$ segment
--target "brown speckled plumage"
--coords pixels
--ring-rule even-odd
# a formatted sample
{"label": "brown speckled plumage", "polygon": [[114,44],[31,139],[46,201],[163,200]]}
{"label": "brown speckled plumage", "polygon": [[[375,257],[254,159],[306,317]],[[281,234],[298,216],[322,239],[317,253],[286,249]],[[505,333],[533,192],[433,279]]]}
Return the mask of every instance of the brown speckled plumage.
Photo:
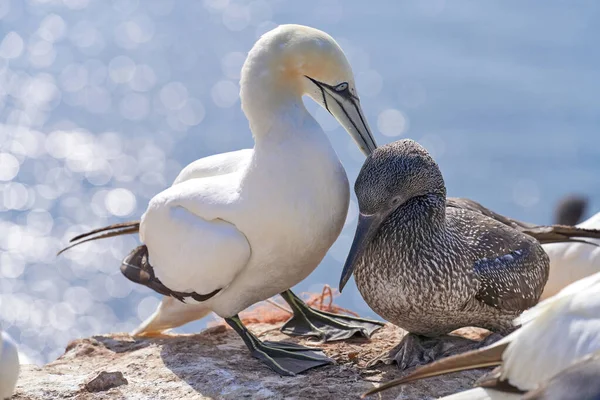
{"label": "brown speckled plumage", "polygon": [[385,319],[413,333],[428,336],[438,336],[465,326],[475,326],[503,332],[512,327],[512,320],[524,310],[536,304],[548,277],[549,259],[538,241],[530,236],[481,212],[447,204],[445,185],[437,164],[422,147],[412,140],[402,140],[377,149],[366,161],[357,180],[355,187],[362,215],[382,214],[380,224],[354,265],[355,278],[359,291],[372,309]]}

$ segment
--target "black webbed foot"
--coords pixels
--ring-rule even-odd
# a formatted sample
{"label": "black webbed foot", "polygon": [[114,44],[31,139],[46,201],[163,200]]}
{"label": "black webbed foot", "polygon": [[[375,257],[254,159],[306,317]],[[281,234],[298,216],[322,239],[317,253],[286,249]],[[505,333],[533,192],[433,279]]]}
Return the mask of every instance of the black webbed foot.
{"label": "black webbed foot", "polygon": [[283,333],[294,336],[310,336],[315,337],[324,342],[349,339],[357,334],[369,338],[373,332],[382,327],[384,323],[377,321],[322,311],[311,308],[292,292],[289,290],[280,294],[293,310],[293,316],[285,323],[281,329]]}
{"label": "black webbed foot", "polygon": [[326,356],[320,349],[305,347],[294,343],[278,342],[262,342],[245,327],[237,316],[226,319],[227,323],[238,333],[254,357],[259,359],[264,364],[281,375],[288,376],[293,376],[309,369],[334,363],[334,361]]}
{"label": "black webbed foot", "polygon": [[370,361],[367,365],[369,367],[381,362],[388,364],[396,363],[399,369],[403,370],[430,363],[441,358],[471,350],[479,347],[481,342],[476,341],[457,336],[447,335],[432,338],[411,333],[406,334],[398,345],[388,353],[374,359]]}

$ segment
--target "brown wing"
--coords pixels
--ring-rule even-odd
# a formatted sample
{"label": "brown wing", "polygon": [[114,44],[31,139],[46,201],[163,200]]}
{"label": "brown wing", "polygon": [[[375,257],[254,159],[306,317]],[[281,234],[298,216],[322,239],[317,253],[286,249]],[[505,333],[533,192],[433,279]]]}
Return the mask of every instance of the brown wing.
{"label": "brown wing", "polygon": [[479,289],[475,296],[477,300],[495,308],[508,311],[521,312],[535,305],[538,301],[548,277],[549,263],[548,257],[543,251],[538,243],[527,248],[523,242],[521,247],[494,259],[484,258],[477,261],[474,266],[474,272],[478,276],[480,284]]}
{"label": "brown wing", "polygon": [[476,300],[498,309],[506,311],[512,314],[519,313],[536,304],[542,292],[548,278],[549,266],[549,258],[538,241],[516,228],[511,227],[481,213],[468,209],[451,207],[446,210],[448,231],[455,235],[460,235],[467,245],[464,251],[469,253],[470,268],[478,282],[474,296]]}
{"label": "brown wing", "polygon": [[566,242],[579,242],[597,246],[595,243],[588,242],[577,238],[591,238],[600,239],[600,230],[596,229],[588,229],[562,225],[552,225],[546,226],[536,225],[514,219],[498,214],[476,202],[472,200],[464,198],[447,198],[447,207],[465,209],[482,214],[486,216],[513,228],[517,229],[526,234],[533,237],[542,244]]}
{"label": "brown wing", "polygon": [[532,228],[536,226],[536,225],[517,220],[498,214],[475,201],[465,198],[461,198],[447,197],[446,206],[449,207],[461,209],[465,209],[479,213],[496,220],[497,221],[514,228],[519,229]]}

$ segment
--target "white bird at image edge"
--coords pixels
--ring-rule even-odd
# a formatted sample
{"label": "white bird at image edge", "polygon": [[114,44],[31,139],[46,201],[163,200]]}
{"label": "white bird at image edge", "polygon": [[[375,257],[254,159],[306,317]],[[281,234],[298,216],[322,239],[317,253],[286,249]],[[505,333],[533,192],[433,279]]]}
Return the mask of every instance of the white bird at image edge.
{"label": "white bird at image edge", "polygon": [[[556,294],[562,289],[570,284],[600,271],[600,239],[585,238],[586,241],[597,245],[597,246],[581,243],[558,243],[544,244],[543,247],[550,259],[550,268],[549,277],[540,299],[544,300]],[[580,228],[593,229],[600,229],[600,212],[576,226]]]}
{"label": "white bird at image edge", "polygon": [[9,399],[13,394],[20,370],[19,359],[19,355],[16,344],[6,332],[0,331],[1,342],[0,345],[0,400]]}

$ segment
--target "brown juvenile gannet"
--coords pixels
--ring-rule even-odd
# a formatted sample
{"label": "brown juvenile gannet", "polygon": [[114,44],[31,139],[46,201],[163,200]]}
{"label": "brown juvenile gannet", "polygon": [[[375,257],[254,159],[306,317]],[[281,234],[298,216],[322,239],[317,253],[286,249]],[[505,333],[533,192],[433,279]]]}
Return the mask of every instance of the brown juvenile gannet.
{"label": "brown juvenile gannet", "polygon": [[240,84],[241,106],[248,119],[255,142],[254,149],[216,155],[199,160],[185,168],[172,186],[153,197],[140,221],[110,226],[78,236],[79,242],[138,232],[143,245],[136,248],[123,261],[121,270],[127,278],[173,299],[163,301],[157,311],[137,333],[160,331],[203,317],[212,311],[224,318],[241,337],[253,355],[281,375],[292,375],[333,361],[312,349],[285,343],[263,343],[242,324],[237,314],[251,305],[280,293],[292,308],[294,316],[285,326],[285,332],[300,335],[312,335],[331,340],[342,339],[358,333],[368,336],[382,323],[318,311],[307,306],[288,289],[306,278],[318,265],[343,228],[349,203],[349,187],[345,171],[323,130],[305,107],[301,96],[307,95],[331,113],[353,138],[367,156],[377,146],[361,109],[351,68],[342,50],[332,37],[322,31],[299,25],[282,25],[263,35],[251,49],[242,68]]}
{"label": "brown juvenile gannet", "polygon": [[[523,311],[537,303],[548,277],[549,260],[538,240],[547,242],[578,241],[571,235],[600,237],[600,232],[560,226],[540,227],[503,217],[468,199],[447,199],[444,181],[438,166],[424,148],[414,141],[406,139],[377,148],[367,159],[360,172],[355,185],[360,212],[356,235],[342,273],[340,291],[354,271],[358,289],[369,306],[383,318],[410,332],[403,339],[396,354],[386,361],[396,361],[401,369],[432,361],[441,356],[450,354],[448,347],[466,343],[463,350],[480,344],[453,337],[442,340],[435,338],[462,327],[474,326],[488,329],[501,335],[513,329],[512,320]],[[500,335],[492,335],[486,344]]]}
{"label": "brown juvenile gannet", "polygon": [[[389,382],[364,394],[363,397],[403,384],[417,380],[463,370],[494,366],[498,367],[478,380],[478,388],[448,396],[447,400],[486,399],[521,399],[524,393],[531,399],[595,399],[599,397],[586,397],[591,393],[600,394],[600,296],[600,272],[571,284],[554,296],[525,311],[514,323],[522,327],[490,346],[443,359],[417,369],[406,376]],[[568,390],[574,397],[551,397]],[[596,383],[590,387],[583,387],[581,383],[589,382],[594,375]]]}

